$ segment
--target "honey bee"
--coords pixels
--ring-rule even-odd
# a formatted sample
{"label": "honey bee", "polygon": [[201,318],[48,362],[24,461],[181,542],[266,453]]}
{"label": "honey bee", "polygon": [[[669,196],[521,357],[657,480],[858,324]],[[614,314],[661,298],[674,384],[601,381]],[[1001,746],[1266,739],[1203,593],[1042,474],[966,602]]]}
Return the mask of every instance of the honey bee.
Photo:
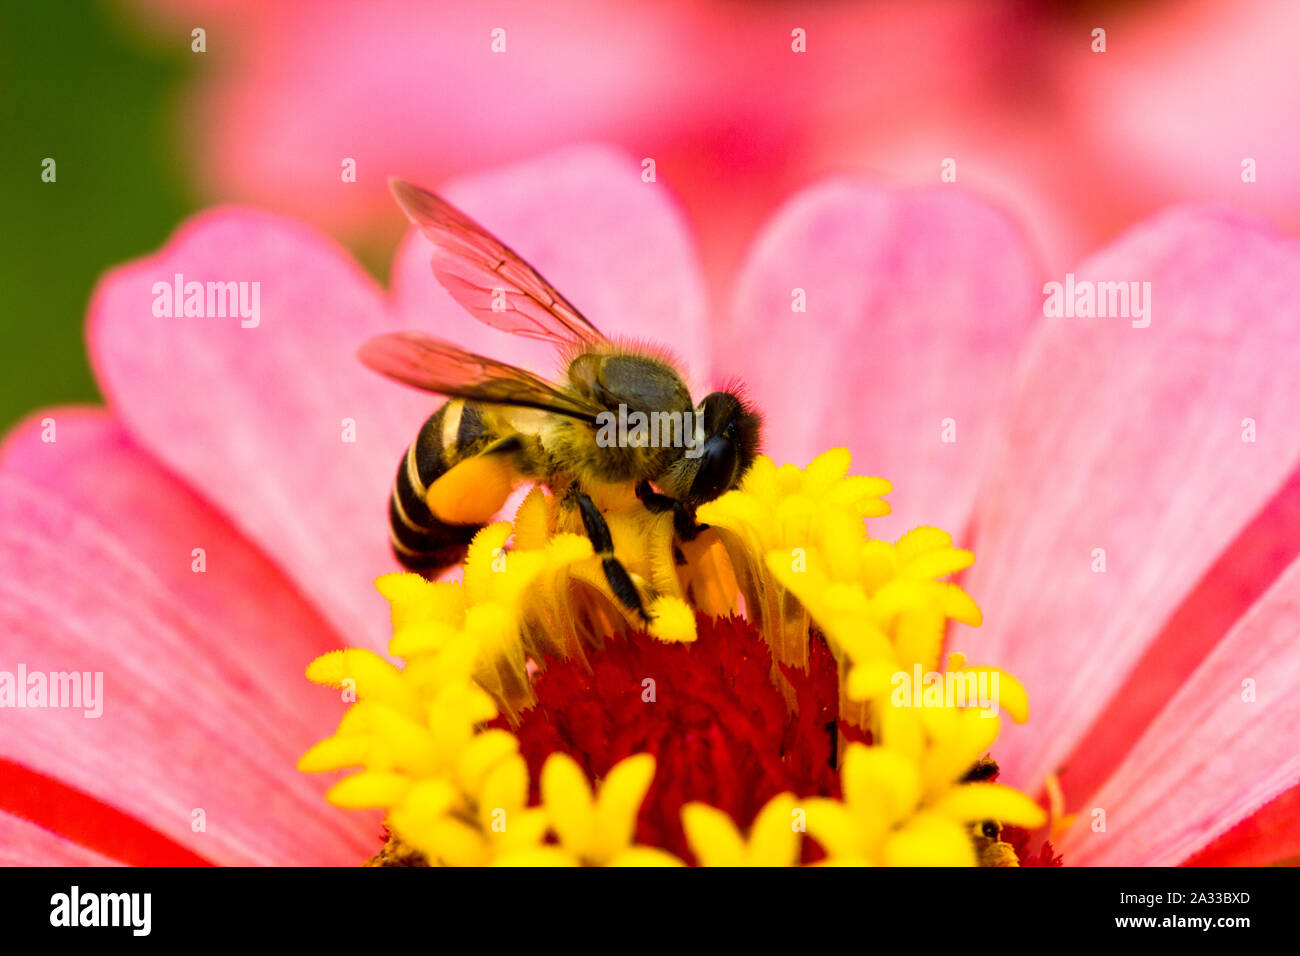
{"label": "honey bee", "polygon": [[[672,511],[676,535],[688,541],[700,531],[694,509],[738,485],[759,452],[760,418],[737,387],[711,393],[694,405],[682,375],[664,352],[608,340],[524,260],[479,225],[438,196],[397,179],[389,184],[400,207],[433,245],[432,264],[436,279],[470,314],[496,329],[552,343],[567,364],[563,379],[555,382],[416,331],[382,334],[364,343],[358,355],[367,366],[398,381],[450,398],[428,418],[400,461],[388,506],[393,550],[403,566],[432,576],[463,559],[472,536],[499,511],[519,480],[545,484],[566,509],[576,509],[614,595],[631,611],[649,621],[640,593],[615,553],[608,523],[591,494],[611,486],[631,487],[640,503],[653,513]],[[694,441],[677,431],[674,441],[648,442],[643,431],[628,441],[601,440],[615,415],[623,420],[694,423]]]}

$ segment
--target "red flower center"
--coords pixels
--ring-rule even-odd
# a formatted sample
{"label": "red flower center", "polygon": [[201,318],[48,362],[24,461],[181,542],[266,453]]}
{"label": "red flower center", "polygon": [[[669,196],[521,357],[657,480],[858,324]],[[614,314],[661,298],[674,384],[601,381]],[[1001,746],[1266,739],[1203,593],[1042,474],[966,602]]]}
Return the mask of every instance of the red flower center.
{"label": "red flower center", "polygon": [[[533,679],[537,705],[524,712],[515,731],[533,783],[533,802],[546,758],[557,750],[574,758],[593,781],[603,778],[618,761],[644,751],[656,757],[656,776],[638,815],[636,838],[639,843],[663,848],[690,863],[695,863],[681,824],[681,807],[697,800],[726,811],[739,826],[747,829],[768,799],[786,790],[800,797],[840,797],[836,757],[840,739],[870,743],[870,735],[839,720],[837,662],[819,635],[811,640],[809,669],[782,667],[795,707],[788,706],[786,692],[773,680],[771,655],[765,642],[747,621],[739,618],[716,619],[699,615],[697,641],[689,644],[664,643],[640,634],[611,639],[588,660],[549,660]],[[1028,832],[1006,829],[1017,854],[1026,865],[1060,865],[1047,843],[1037,855],[1027,852]],[[824,855],[811,838],[804,841],[804,862],[814,862]],[[503,716],[495,725],[510,727]]]}
{"label": "red flower center", "polygon": [[799,796],[840,796],[836,766],[837,728],[847,739],[868,740],[860,730],[839,723],[836,661],[820,638],[813,639],[808,672],[783,667],[797,706],[792,710],[772,677],[772,659],[766,644],[744,619],[698,617],[699,639],[691,644],[667,644],[642,635],[608,641],[604,648],[590,655],[590,667],[578,660],[549,661],[533,682],[538,704],[524,713],[516,732],[535,785],[546,757],[556,750],[572,756],[593,780],[603,777],[616,762],[646,751],[656,756],[656,776],[638,816],[637,841],[661,847],[693,863],[680,820],[680,808],[689,801],[702,801],[727,812],[741,827],[747,827],[770,798],[787,790]]}

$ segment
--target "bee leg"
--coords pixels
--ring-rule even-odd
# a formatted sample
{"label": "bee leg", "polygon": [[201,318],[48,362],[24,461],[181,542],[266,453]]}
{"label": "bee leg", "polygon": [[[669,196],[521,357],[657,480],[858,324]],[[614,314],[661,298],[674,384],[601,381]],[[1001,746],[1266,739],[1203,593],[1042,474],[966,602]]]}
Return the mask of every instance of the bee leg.
{"label": "bee leg", "polygon": [[650,512],[658,514],[673,509],[678,502],[674,499],[655,491],[649,481],[643,480],[636,484],[635,489],[636,496]]}
{"label": "bee leg", "polygon": [[699,523],[696,519],[694,509],[678,500],[654,491],[648,481],[641,481],[636,486],[637,497],[648,510],[657,514],[672,510],[674,514],[674,530],[680,540],[689,542],[695,539],[701,531],[707,529],[708,525]]}
{"label": "bee leg", "polygon": [[569,493],[578,506],[586,533],[597,555],[601,558],[604,574],[613,593],[624,606],[636,613],[648,624],[652,619],[645,609],[640,595],[627,570],[615,555],[612,538],[607,522],[590,497],[575,486]]}
{"label": "bee leg", "polygon": [[689,542],[695,539],[699,534],[710,526],[697,521],[694,508],[679,502],[675,502],[674,509],[674,528],[677,535],[680,540]]}
{"label": "bee leg", "polygon": [[429,485],[424,494],[424,504],[436,520],[453,525],[486,525],[503,506],[516,485],[520,475],[518,459],[523,443],[518,435],[510,435],[496,441],[477,453],[464,458],[445,471]]}

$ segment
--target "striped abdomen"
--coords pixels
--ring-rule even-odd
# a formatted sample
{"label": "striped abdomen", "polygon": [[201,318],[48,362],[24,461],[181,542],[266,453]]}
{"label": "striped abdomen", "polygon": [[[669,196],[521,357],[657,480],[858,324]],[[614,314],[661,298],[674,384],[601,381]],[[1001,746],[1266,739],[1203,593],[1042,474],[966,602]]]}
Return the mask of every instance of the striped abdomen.
{"label": "striped abdomen", "polygon": [[464,556],[469,543],[481,525],[449,524],[439,520],[430,512],[425,500],[429,487],[457,463],[481,451],[492,440],[480,406],[455,398],[440,407],[423,425],[416,439],[408,448],[398,468],[390,503],[390,532],[394,553],[407,569],[433,572],[459,562]]}

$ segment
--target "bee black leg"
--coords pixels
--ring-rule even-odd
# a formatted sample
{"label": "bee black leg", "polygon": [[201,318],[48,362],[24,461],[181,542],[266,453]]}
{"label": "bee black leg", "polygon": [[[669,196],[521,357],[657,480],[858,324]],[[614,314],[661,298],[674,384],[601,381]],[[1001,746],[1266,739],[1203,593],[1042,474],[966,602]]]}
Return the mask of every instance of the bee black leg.
{"label": "bee black leg", "polygon": [[659,514],[672,509],[677,505],[677,500],[654,490],[649,481],[644,480],[637,483],[635,490],[636,496],[647,509],[653,513]]}
{"label": "bee black leg", "polygon": [[655,491],[647,480],[637,483],[636,490],[637,497],[648,510],[657,514],[672,510],[674,514],[674,529],[678,538],[683,541],[691,541],[709,526],[697,522],[694,509],[678,500]]}
{"label": "bee black leg", "polygon": [[677,537],[683,541],[692,541],[703,531],[710,527],[706,524],[700,523],[696,518],[694,509],[680,502],[676,502],[674,508],[674,527]]}
{"label": "bee black leg", "polygon": [[613,593],[624,606],[636,613],[648,624],[652,619],[645,609],[640,595],[627,570],[615,555],[612,538],[607,522],[590,497],[575,486],[569,493],[578,506],[586,533],[597,555],[601,558],[604,574]]}

